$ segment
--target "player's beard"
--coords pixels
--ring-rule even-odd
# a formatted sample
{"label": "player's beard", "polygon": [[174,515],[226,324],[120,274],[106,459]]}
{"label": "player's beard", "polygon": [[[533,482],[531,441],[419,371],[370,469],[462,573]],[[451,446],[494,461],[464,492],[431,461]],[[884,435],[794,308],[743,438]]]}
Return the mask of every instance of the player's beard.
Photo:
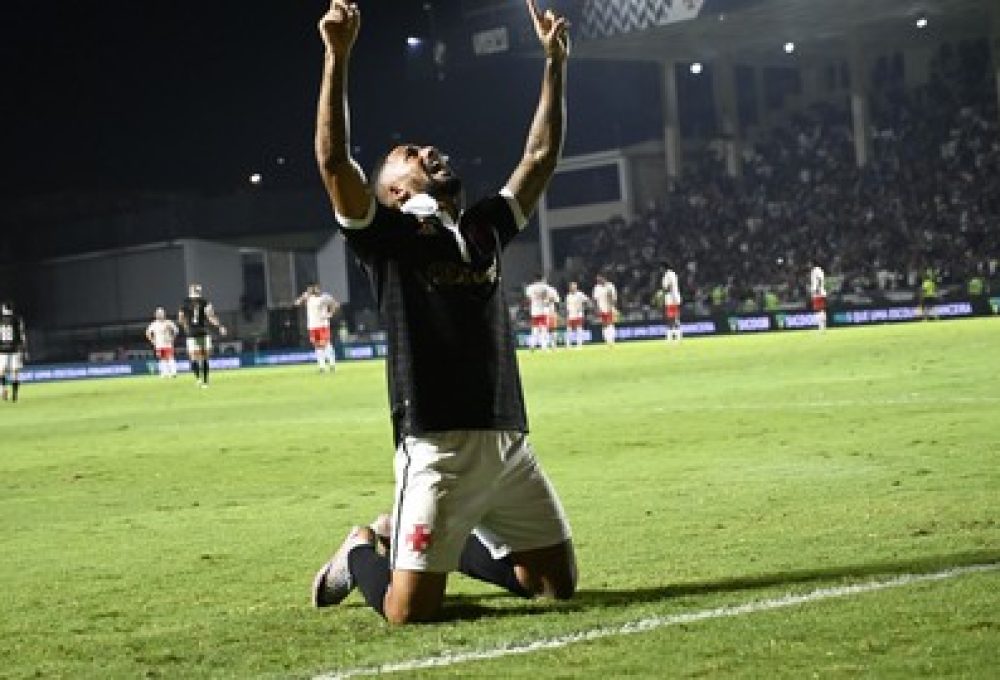
{"label": "player's beard", "polygon": [[445,199],[455,202],[460,199],[463,187],[461,178],[453,174],[449,174],[443,178],[431,177],[427,186],[426,193],[438,200]]}

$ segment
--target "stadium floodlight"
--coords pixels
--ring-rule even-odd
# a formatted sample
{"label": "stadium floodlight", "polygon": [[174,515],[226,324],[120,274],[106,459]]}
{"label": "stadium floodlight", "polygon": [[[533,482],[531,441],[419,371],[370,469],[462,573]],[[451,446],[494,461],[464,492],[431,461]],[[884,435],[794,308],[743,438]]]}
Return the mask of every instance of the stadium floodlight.
{"label": "stadium floodlight", "polygon": [[701,74],[703,70],[703,65],[699,62],[694,62],[690,65],[689,69],[692,74],[697,75]]}
{"label": "stadium floodlight", "polygon": [[412,49],[415,49],[421,46],[422,42],[421,38],[414,36],[409,36],[406,40],[407,46]]}
{"label": "stadium floodlight", "polygon": [[920,16],[916,19],[915,24],[918,29],[923,29],[927,27],[929,22],[926,16]]}
{"label": "stadium floodlight", "polygon": [[249,175],[249,180],[251,184],[257,185],[261,183],[263,178],[261,173],[256,172]]}
{"label": "stadium floodlight", "polygon": [[784,44],[783,48],[786,54],[791,54],[795,51],[796,47],[795,42],[789,41]]}

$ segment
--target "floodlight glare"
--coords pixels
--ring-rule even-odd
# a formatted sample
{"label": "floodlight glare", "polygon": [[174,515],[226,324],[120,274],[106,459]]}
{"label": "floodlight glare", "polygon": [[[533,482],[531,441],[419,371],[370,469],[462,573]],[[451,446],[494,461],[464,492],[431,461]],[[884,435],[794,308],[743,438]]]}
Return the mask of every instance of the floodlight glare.
{"label": "floodlight glare", "polygon": [[928,20],[925,16],[921,16],[916,19],[915,24],[917,28],[922,29],[928,27]]}
{"label": "floodlight glare", "polygon": [[795,51],[796,47],[794,42],[789,41],[785,43],[783,48],[786,54],[791,54]]}
{"label": "floodlight glare", "polygon": [[693,62],[689,68],[691,73],[697,75],[701,73],[703,69],[703,65],[699,62]]}
{"label": "floodlight glare", "polygon": [[412,48],[416,48],[420,46],[422,42],[421,38],[414,36],[409,36],[406,40],[408,47]]}

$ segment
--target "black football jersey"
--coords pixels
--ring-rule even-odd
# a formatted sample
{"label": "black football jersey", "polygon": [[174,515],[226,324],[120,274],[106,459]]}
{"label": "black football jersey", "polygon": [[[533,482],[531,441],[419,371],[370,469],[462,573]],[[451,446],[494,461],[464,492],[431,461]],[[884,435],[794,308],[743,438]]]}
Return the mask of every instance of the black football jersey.
{"label": "black football jersey", "polygon": [[366,228],[342,227],[342,233],[367,270],[388,335],[387,373],[390,407],[397,442],[406,435],[461,429],[527,430],[527,421],[509,314],[501,283],[501,251],[518,232],[515,215],[504,196],[497,195],[478,202],[462,214],[457,225],[448,226],[436,217],[421,218],[376,204],[374,217]]}
{"label": "black football jersey", "polygon": [[188,335],[195,336],[207,335],[209,332],[209,324],[207,319],[206,310],[210,306],[210,302],[203,298],[199,297],[188,297],[182,303],[181,307],[188,331]]}
{"label": "black football jersey", "polygon": [[24,337],[23,320],[18,314],[4,314],[0,316],[0,352],[7,353],[19,352],[23,350],[24,342]]}

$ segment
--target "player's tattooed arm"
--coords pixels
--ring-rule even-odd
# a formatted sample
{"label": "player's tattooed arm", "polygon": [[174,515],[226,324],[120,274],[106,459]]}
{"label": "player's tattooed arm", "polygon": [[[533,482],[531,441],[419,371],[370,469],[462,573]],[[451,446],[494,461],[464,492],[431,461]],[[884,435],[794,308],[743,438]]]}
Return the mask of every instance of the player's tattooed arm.
{"label": "player's tattooed arm", "polygon": [[507,183],[507,187],[517,199],[525,215],[531,215],[547,186],[556,167],[561,154],[565,135],[565,66],[569,51],[568,25],[565,17],[558,16],[549,9],[542,14],[534,0],[525,0],[538,38],[546,56],[539,102],[532,121],[523,157]]}
{"label": "player's tattooed arm", "polygon": [[347,98],[348,70],[350,55],[360,27],[360,14],[356,4],[342,0],[333,0],[329,9],[320,20],[318,27],[326,49],[318,103],[315,137],[315,152],[321,176],[336,212],[346,218],[361,219],[367,214],[372,201],[362,170],[351,155],[349,106]]}

